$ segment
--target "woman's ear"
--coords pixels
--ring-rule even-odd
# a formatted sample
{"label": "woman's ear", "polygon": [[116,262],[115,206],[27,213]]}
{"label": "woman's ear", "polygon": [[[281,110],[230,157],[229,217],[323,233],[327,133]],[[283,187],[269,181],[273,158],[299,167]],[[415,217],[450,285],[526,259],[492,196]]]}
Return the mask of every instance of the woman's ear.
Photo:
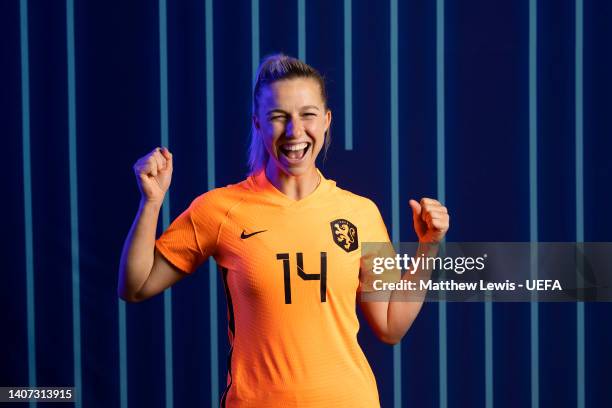
{"label": "woman's ear", "polygon": [[325,113],[326,127],[326,132],[328,131],[331,123],[332,117],[332,113],[330,109],[327,109]]}
{"label": "woman's ear", "polygon": [[252,117],[252,121],[254,129],[256,129],[258,132],[260,129],[260,124],[259,119],[256,114],[253,114]]}

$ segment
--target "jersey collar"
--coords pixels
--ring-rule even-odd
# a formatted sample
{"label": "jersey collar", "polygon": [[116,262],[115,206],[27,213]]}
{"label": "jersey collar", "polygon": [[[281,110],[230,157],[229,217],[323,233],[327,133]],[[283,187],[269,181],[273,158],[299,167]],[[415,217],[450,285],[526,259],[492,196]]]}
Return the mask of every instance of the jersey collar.
{"label": "jersey collar", "polygon": [[325,178],[318,168],[316,169],[321,181],[314,191],[307,196],[299,200],[295,200],[289,197],[276,188],[268,179],[265,174],[265,170],[263,169],[252,175],[249,178],[250,183],[257,192],[265,194],[276,203],[284,207],[288,207],[297,208],[313,204],[317,199],[322,197],[326,194],[333,190],[336,185],[335,181]]}

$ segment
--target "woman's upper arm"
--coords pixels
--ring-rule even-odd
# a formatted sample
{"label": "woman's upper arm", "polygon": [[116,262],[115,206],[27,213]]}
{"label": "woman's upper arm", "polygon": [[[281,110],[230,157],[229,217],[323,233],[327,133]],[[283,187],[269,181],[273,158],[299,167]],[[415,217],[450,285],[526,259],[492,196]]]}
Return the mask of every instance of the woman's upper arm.
{"label": "woman's upper arm", "polygon": [[154,261],[153,266],[147,279],[140,290],[136,293],[134,301],[142,301],[158,294],[170,287],[188,275],[172,264],[155,248]]}
{"label": "woman's upper arm", "polygon": [[[369,325],[377,337],[382,341],[389,344],[394,344],[393,342],[387,339],[387,321],[388,301],[364,301],[358,300],[361,310]],[[358,299],[360,296],[358,293]]]}

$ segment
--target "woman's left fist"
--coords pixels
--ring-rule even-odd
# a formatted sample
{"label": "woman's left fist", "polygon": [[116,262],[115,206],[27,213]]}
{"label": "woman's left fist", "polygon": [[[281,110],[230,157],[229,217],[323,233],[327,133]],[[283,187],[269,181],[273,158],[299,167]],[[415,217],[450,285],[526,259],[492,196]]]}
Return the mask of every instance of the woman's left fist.
{"label": "woman's left fist", "polygon": [[449,227],[449,216],[447,208],[438,201],[430,198],[423,198],[418,202],[412,199],[409,202],[410,207],[412,208],[414,228],[420,242],[431,243],[436,243],[441,241],[444,237]]}

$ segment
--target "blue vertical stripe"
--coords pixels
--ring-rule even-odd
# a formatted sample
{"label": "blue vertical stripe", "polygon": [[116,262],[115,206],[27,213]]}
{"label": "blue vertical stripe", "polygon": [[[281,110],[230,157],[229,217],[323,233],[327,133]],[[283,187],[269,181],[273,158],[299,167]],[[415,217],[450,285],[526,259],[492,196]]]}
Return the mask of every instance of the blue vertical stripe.
{"label": "blue vertical stripe", "polygon": [[[158,6],[159,10],[159,53],[160,75],[160,123],[161,145],[167,147],[169,143],[168,104],[168,84],[167,61],[167,23],[166,0],[159,0]],[[172,289],[168,288],[164,293],[164,346],[165,368],[165,400],[167,408],[173,408],[173,357],[172,334]],[[162,225],[164,230],[169,226],[170,220],[170,199],[169,193],[164,196],[164,204],[162,208]]]}
{"label": "blue vertical stripe", "polygon": [[[576,242],[584,242],[584,197],[583,174],[583,0],[576,0],[575,8],[575,141],[576,213]],[[586,407],[585,386],[585,311],[583,302],[577,302],[577,309],[577,407],[582,408]]]}
{"label": "blue vertical stripe", "polygon": [[[215,165],[215,127],[214,116],[215,112],[214,105],[214,53],[213,22],[213,0],[205,0],[205,24],[206,84],[206,122],[207,168],[207,182],[209,191],[215,187],[216,182]],[[217,287],[217,269],[215,261],[211,259],[209,261],[209,293],[210,305],[209,309],[210,335],[211,340],[210,344],[211,380],[211,407],[216,408],[219,403],[219,371],[218,348],[218,326],[217,321],[218,317],[217,304],[218,300]]]}
{"label": "blue vertical stripe", "polygon": [[493,366],[493,313],[492,302],[490,299],[485,302],[484,306],[485,322],[485,404],[486,408],[493,408],[494,403],[493,382],[493,377],[494,373]]}
{"label": "blue vertical stripe", "polygon": [[127,345],[126,322],[126,302],[120,299],[118,301],[119,349],[119,379],[120,387],[119,391],[120,401],[120,408],[127,408],[128,404],[127,357]]}
{"label": "blue vertical stripe", "polygon": [[485,383],[485,408],[493,408],[494,404],[494,365],[493,361],[494,357],[493,352],[493,306],[492,301],[490,298],[490,292],[485,292],[484,315],[484,333],[485,353],[484,357],[485,363],[484,377]]}
{"label": "blue vertical stripe", "polygon": [[[168,89],[167,66],[167,23],[166,0],[159,0],[158,7],[159,29],[159,49],[160,89],[160,124],[161,142],[162,146],[168,146],[169,139],[168,118]],[[169,210],[167,206],[164,207],[163,221],[165,225],[169,219]]]}
{"label": "blue vertical stripe", "polygon": [[219,405],[219,378],[220,374],[219,370],[218,341],[219,332],[217,318],[218,320],[217,305],[218,300],[217,281],[217,274],[218,272],[216,262],[211,258],[209,258],[209,299],[210,309],[209,313],[210,329],[210,365],[211,387],[211,408],[217,408]]}
{"label": "blue vertical stripe", "polygon": [[397,0],[390,0],[390,85],[390,104],[391,110],[390,114],[391,128],[391,193],[392,215],[392,240],[395,243],[400,241],[399,182],[399,131],[398,127],[399,123],[398,114],[398,39]]}
{"label": "blue vertical stripe", "polygon": [[446,201],[445,196],[445,38],[445,29],[444,0],[437,0],[436,17],[436,87],[437,129],[437,188],[438,200],[443,203]]}
{"label": "blue vertical stripe", "polygon": [[[161,145],[167,147],[169,143],[168,108],[168,82],[167,59],[167,31],[166,0],[159,0],[159,43],[160,93],[160,125]],[[162,224],[164,229],[168,227],[170,219],[170,212],[169,193],[164,196],[164,204],[162,208]]]}
{"label": "blue vertical stripe", "polygon": [[306,61],[306,29],[305,27],[306,23],[305,0],[298,0],[298,58],[303,61]]}
{"label": "blue vertical stripe", "polygon": [[214,54],[213,23],[213,0],[205,0],[205,22],[206,28],[205,33],[206,37],[205,41],[206,67],[206,104],[207,108],[206,115],[206,130],[207,152],[207,161],[208,189],[214,189],[216,177],[215,170],[215,125],[214,121],[215,117],[214,100]]}
{"label": "blue vertical stripe", "polygon": [[[445,61],[444,57],[445,49],[445,40],[444,42],[445,31],[444,27],[445,21],[444,0],[437,0],[436,5],[436,106],[437,132],[436,136],[437,144],[437,190],[438,200],[443,203],[446,201],[445,196]],[[447,307],[444,301],[438,302],[439,322],[439,403],[441,408],[446,408],[448,404],[447,365]]]}
{"label": "blue vertical stripe", "polygon": [[[27,0],[20,0],[20,40],[21,74],[22,118],[22,150],[23,172],[24,214],[24,221],[26,281],[27,332],[28,350],[28,382],[31,387],[36,386],[36,355],[35,332],[35,309],[33,247],[32,197],[30,149],[30,95],[29,70],[28,10]],[[35,407],[36,403],[31,401],[30,406]]]}
{"label": "blue vertical stripe", "polygon": [[80,297],[80,260],[79,237],[77,173],[76,122],[76,90],[75,65],[74,5],[74,0],[66,0],[67,49],[67,56],[68,106],[69,172],[70,196],[71,253],[72,285],[73,342],[74,385],[77,391],[75,407],[82,407],[81,344]]}
{"label": "blue vertical stripe", "polygon": [[537,93],[537,0],[529,0],[529,101],[529,162],[530,208],[530,239],[535,242],[538,240],[537,206],[538,202],[537,197]]}
{"label": "blue vertical stripe", "polygon": [[[538,207],[537,158],[537,0],[529,0],[529,7],[529,174],[530,196],[530,240],[534,249],[538,239]],[[539,407],[539,310],[537,301],[532,301],[530,305],[531,381],[531,407],[535,408]],[[538,255],[536,250],[531,250],[531,277],[535,278],[537,274]]]}
{"label": "blue vertical stripe", "polygon": [[446,325],[447,317],[447,310],[445,301],[441,300],[438,304],[439,332],[439,402],[440,408],[446,408],[448,405],[448,395],[447,372],[447,323]]}
{"label": "blue vertical stripe", "polygon": [[353,150],[353,120],[352,116],[353,112],[352,101],[352,44],[352,0],[344,0],[344,98],[345,120],[345,150]]}
{"label": "blue vertical stripe", "polygon": [[251,0],[251,40],[252,70],[253,76],[255,75],[259,64],[260,54],[260,35],[259,12],[259,0]]}
{"label": "blue vertical stripe", "polygon": [[127,352],[127,338],[126,315],[126,302],[118,298],[118,308],[119,356],[119,383],[120,388],[119,392],[120,402],[120,408],[128,408],[128,375]]}
{"label": "blue vertical stripe", "polygon": [[[399,84],[398,79],[398,7],[397,0],[390,0],[390,97],[391,115],[390,119],[391,123],[391,194],[392,216],[392,241],[397,244],[400,240],[400,218],[399,205],[400,201],[399,192],[399,159],[398,118],[398,88]],[[394,392],[394,408],[400,408],[402,405],[402,383],[401,379],[402,373],[401,342],[393,347],[393,370]]]}
{"label": "blue vertical stripe", "polygon": [[171,408],[173,407],[173,354],[172,350],[173,346],[172,339],[172,291],[169,287],[164,293],[164,335],[165,357],[165,386],[166,392],[165,396],[166,402],[166,407]]}

